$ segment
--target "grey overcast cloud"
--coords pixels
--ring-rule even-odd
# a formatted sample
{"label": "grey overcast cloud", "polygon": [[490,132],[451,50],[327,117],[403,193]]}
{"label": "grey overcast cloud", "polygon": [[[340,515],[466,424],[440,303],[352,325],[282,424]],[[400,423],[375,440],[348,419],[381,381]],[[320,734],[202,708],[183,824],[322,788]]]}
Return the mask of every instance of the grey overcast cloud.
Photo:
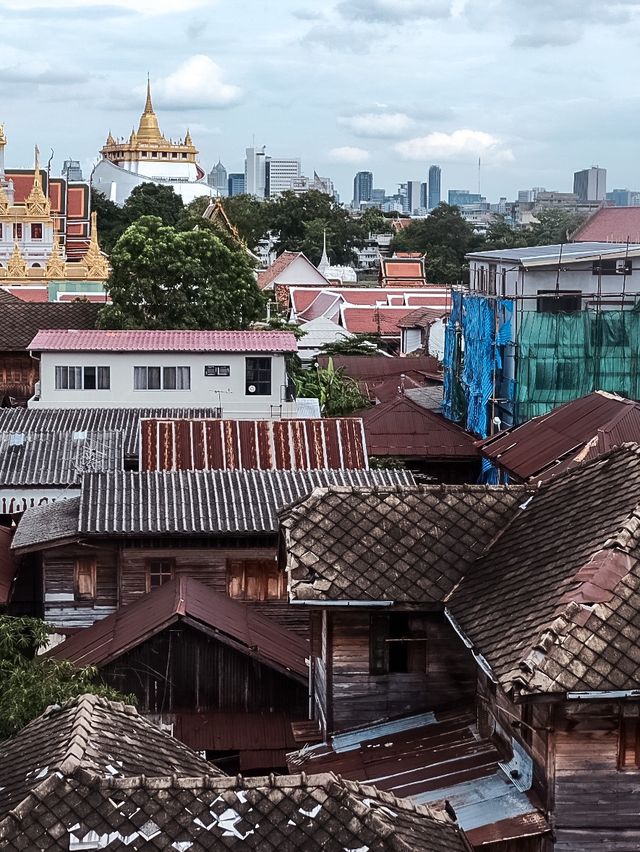
{"label": "grey overcast cloud", "polygon": [[189,126],[206,170],[220,157],[229,171],[242,171],[244,148],[254,141],[275,156],[300,156],[305,173],[332,176],[343,200],[351,199],[353,173],[364,168],[374,172],[374,185],[393,191],[399,181],[424,180],[431,162],[443,166],[443,188],[478,188],[478,156],[482,161],[482,192],[492,199],[534,186],[570,191],[573,171],[596,163],[608,169],[608,187],[640,188],[639,128],[640,0],[571,0],[349,0],[309,4],[307,0],[88,0],[0,0],[3,46],[0,56],[1,110],[9,142],[6,159],[11,167],[30,166],[36,142],[46,159],[53,148],[56,171],[66,157],[80,159],[87,175],[109,130],[116,136],[129,135],[143,107],[147,72],[151,76],[155,107],[165,136],[181,137]]}

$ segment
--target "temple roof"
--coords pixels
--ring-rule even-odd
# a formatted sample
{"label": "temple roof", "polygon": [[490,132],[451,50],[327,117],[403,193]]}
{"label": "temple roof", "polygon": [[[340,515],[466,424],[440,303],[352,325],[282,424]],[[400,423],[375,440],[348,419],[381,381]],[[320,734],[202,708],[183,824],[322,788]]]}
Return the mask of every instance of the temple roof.
{"label": "temple roof", "polygon": [[147,85],[147,90],[145,107],[140,119],[137,135],[139,142],[151,142],[162,143],[166,141],[160,131],[157,117],[153,108],[151,96],[150,80],[148,78]]}

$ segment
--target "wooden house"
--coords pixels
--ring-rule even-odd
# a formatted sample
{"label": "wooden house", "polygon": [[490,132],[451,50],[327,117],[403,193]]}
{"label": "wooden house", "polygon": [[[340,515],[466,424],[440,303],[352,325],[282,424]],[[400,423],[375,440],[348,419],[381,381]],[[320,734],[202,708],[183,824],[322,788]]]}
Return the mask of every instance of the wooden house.
{"label": "wooden house", "polygon": [[125,694],[134,694],[138,710],[165,727],[169,726],[175,736],[232,771],[283,768],[285,751],[293,745],[291,722],[308,718],[308,641],[258,613],[245,603],[235,601],[190,578],[180,576],[60,643],[48,653],[50,657],[80,665],[97,665],[104,680]]}
{"label": "wooden house", "polygon": [[22,517],[12,544],[15,553],[23,557],[20,571],[41,576],[41,598],[33,604],[49,624],[62,631],[87,626],[179,576],[192,577],[217,592],[245,602],[294,630],[306,632],[308,619],[306,611],[288,605],[284,575],[277,565],[278,510],[291,502],[309,495],[316,487],[331,484],[371,485],[413,482],[411,473],[400,471],[215,471],[126,472],[116,471],[83,474],[80,496],[27,510]]}

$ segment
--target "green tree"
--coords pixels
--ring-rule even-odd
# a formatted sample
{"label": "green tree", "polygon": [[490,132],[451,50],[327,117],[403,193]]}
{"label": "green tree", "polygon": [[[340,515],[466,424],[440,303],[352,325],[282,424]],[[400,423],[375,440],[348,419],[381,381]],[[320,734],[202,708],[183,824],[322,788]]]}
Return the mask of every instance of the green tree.
{"label": "green tree", "polygon": [[585,215],[559,209],[552,208],[539,211],[535,215],[537,221],[531,224],[526,231],[527,244],[532,246],[539,245],[549,245],[567,242],[569,237],[585,220]]}
{"label": "green tree", "polygon": [[474,231],[473,227],[462,217],[459,208],[447,204],[441,203],[430,215],[423,219],[413,221],[395,236],[391,246],[394,251],[412,251],[426,254],[427,279],[432,283],[453,283],[466,279],[468,270],[465,258],[465,254],[479,247],[483,241]]}
{"label": "green tree", "polygon": [[528,235],[526,229],[517,229],[511,226],[507,221],[505,216],[501,215],[496,217],[491,223],[486,232],[483,250],[493,250],[517,248],[528,246]]}
{"label": "green tree", "polygon": [[242,194],[223,198],[223,205],[230,222],[237,228],[240,235],[245,241],[249,249],[253,250],[269,229],[268,214],[269,202],[261,202],[249,195]]}
{"label": "green tree", "polygon": [[376,234],[389,233],[392,231],[391,220],[385,216],[378,208],[369,208],[364,211],[356,221],[360,234],[361,239],[366,240],[370,234]]}
{"label": "green tree", "polygon": [[127,226],[127,221],[123,209],[94,188],[91,188],[91,209],[97,213],[97,223],[101,249],[109,253]]}
{"label": "green tree", "polygon": [[124,696],[101,681],[95,668],[89,667],[79,668],[68,662],[35,656],[37,650],[46,644],[48,633],[46,625],[38,619],[0,616],[0,710],[0,739],[13,735],[31,720],[41,714],[48,706],[88,692],[116,700],[126,700],[132,704],[132,696]]}
{"label": "green tree", "polygon": [[379,354],[379,350],[388,351],[388,345],[379,334],[355,334],[349,337],[343,337],[338,339],[331,343],[325,344],[321,347],[321,354],[335,356],[352,355],[373,356]]}
{"label": "green tree", "polygon": [[320,408],[323,416],[332,417],[349,415],[355,411],[369,407],[369,401],[360,391],[356,382],[349,377],[345,376],[343,370],[335,370],[331,357],[326,368],[316,366],[302,372],[294,377],[297,396],[317,398],[320,403]]}
{"label": "green tree", "polygon": [[101,309],[100,324],[103,328],[184,329],[243,329],[264,315],[265,298],[257,285],[250,261],[243,248],[226,245],[210,226],[182,232],[165,224],[157,217],[144,216],[126,229],[111,253],[112,273],[108,282],[108,288],[113,304]]}
{"label": "green tree", "polygon": [[160,218],[165,225],[176,226],[180,220],[184,207],[181,196],[177,195],[172,187],[147,182],[135,187],[125,202],[123,209],[126,222],[130,224],[144,216],[155,216]]}

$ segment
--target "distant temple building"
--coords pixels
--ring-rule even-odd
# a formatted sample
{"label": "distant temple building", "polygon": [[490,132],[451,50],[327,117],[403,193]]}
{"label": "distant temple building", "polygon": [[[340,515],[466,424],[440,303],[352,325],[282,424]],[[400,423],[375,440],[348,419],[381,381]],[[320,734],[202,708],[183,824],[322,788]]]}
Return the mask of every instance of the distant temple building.
{"label": "distant temple building", "polygon": [[5,170],[4,155],[7,141],[3,126],[0,125],[0,286],[43,285],[53,282],[100,282],[100,290],[109,273],[108,263],[98,244],[95,217],[89,214],[90,193],[88,184],[70,182],[62,178],[48,179],[46,171],[40,169],[38,149],[33,172]]}
{"label": "distant temple building", "polygon": [[208,185],[206,173],[196,161],[198,151],[194,146],[188,129],[184,139],[176,142],[167,139],[160,131],[157,117],[153,109],[150,86],[148,82],[145,108],[140,119],[138,131],[132,131],[128,140],[122,139],[116,141],[110,132],[101,151],[102,158],[95,167],[92,174],[92,185],[114,203],[122,205],[136,186],[149,182],[172,187],[187,203],[200,196],[216,195],[217,191]]}

